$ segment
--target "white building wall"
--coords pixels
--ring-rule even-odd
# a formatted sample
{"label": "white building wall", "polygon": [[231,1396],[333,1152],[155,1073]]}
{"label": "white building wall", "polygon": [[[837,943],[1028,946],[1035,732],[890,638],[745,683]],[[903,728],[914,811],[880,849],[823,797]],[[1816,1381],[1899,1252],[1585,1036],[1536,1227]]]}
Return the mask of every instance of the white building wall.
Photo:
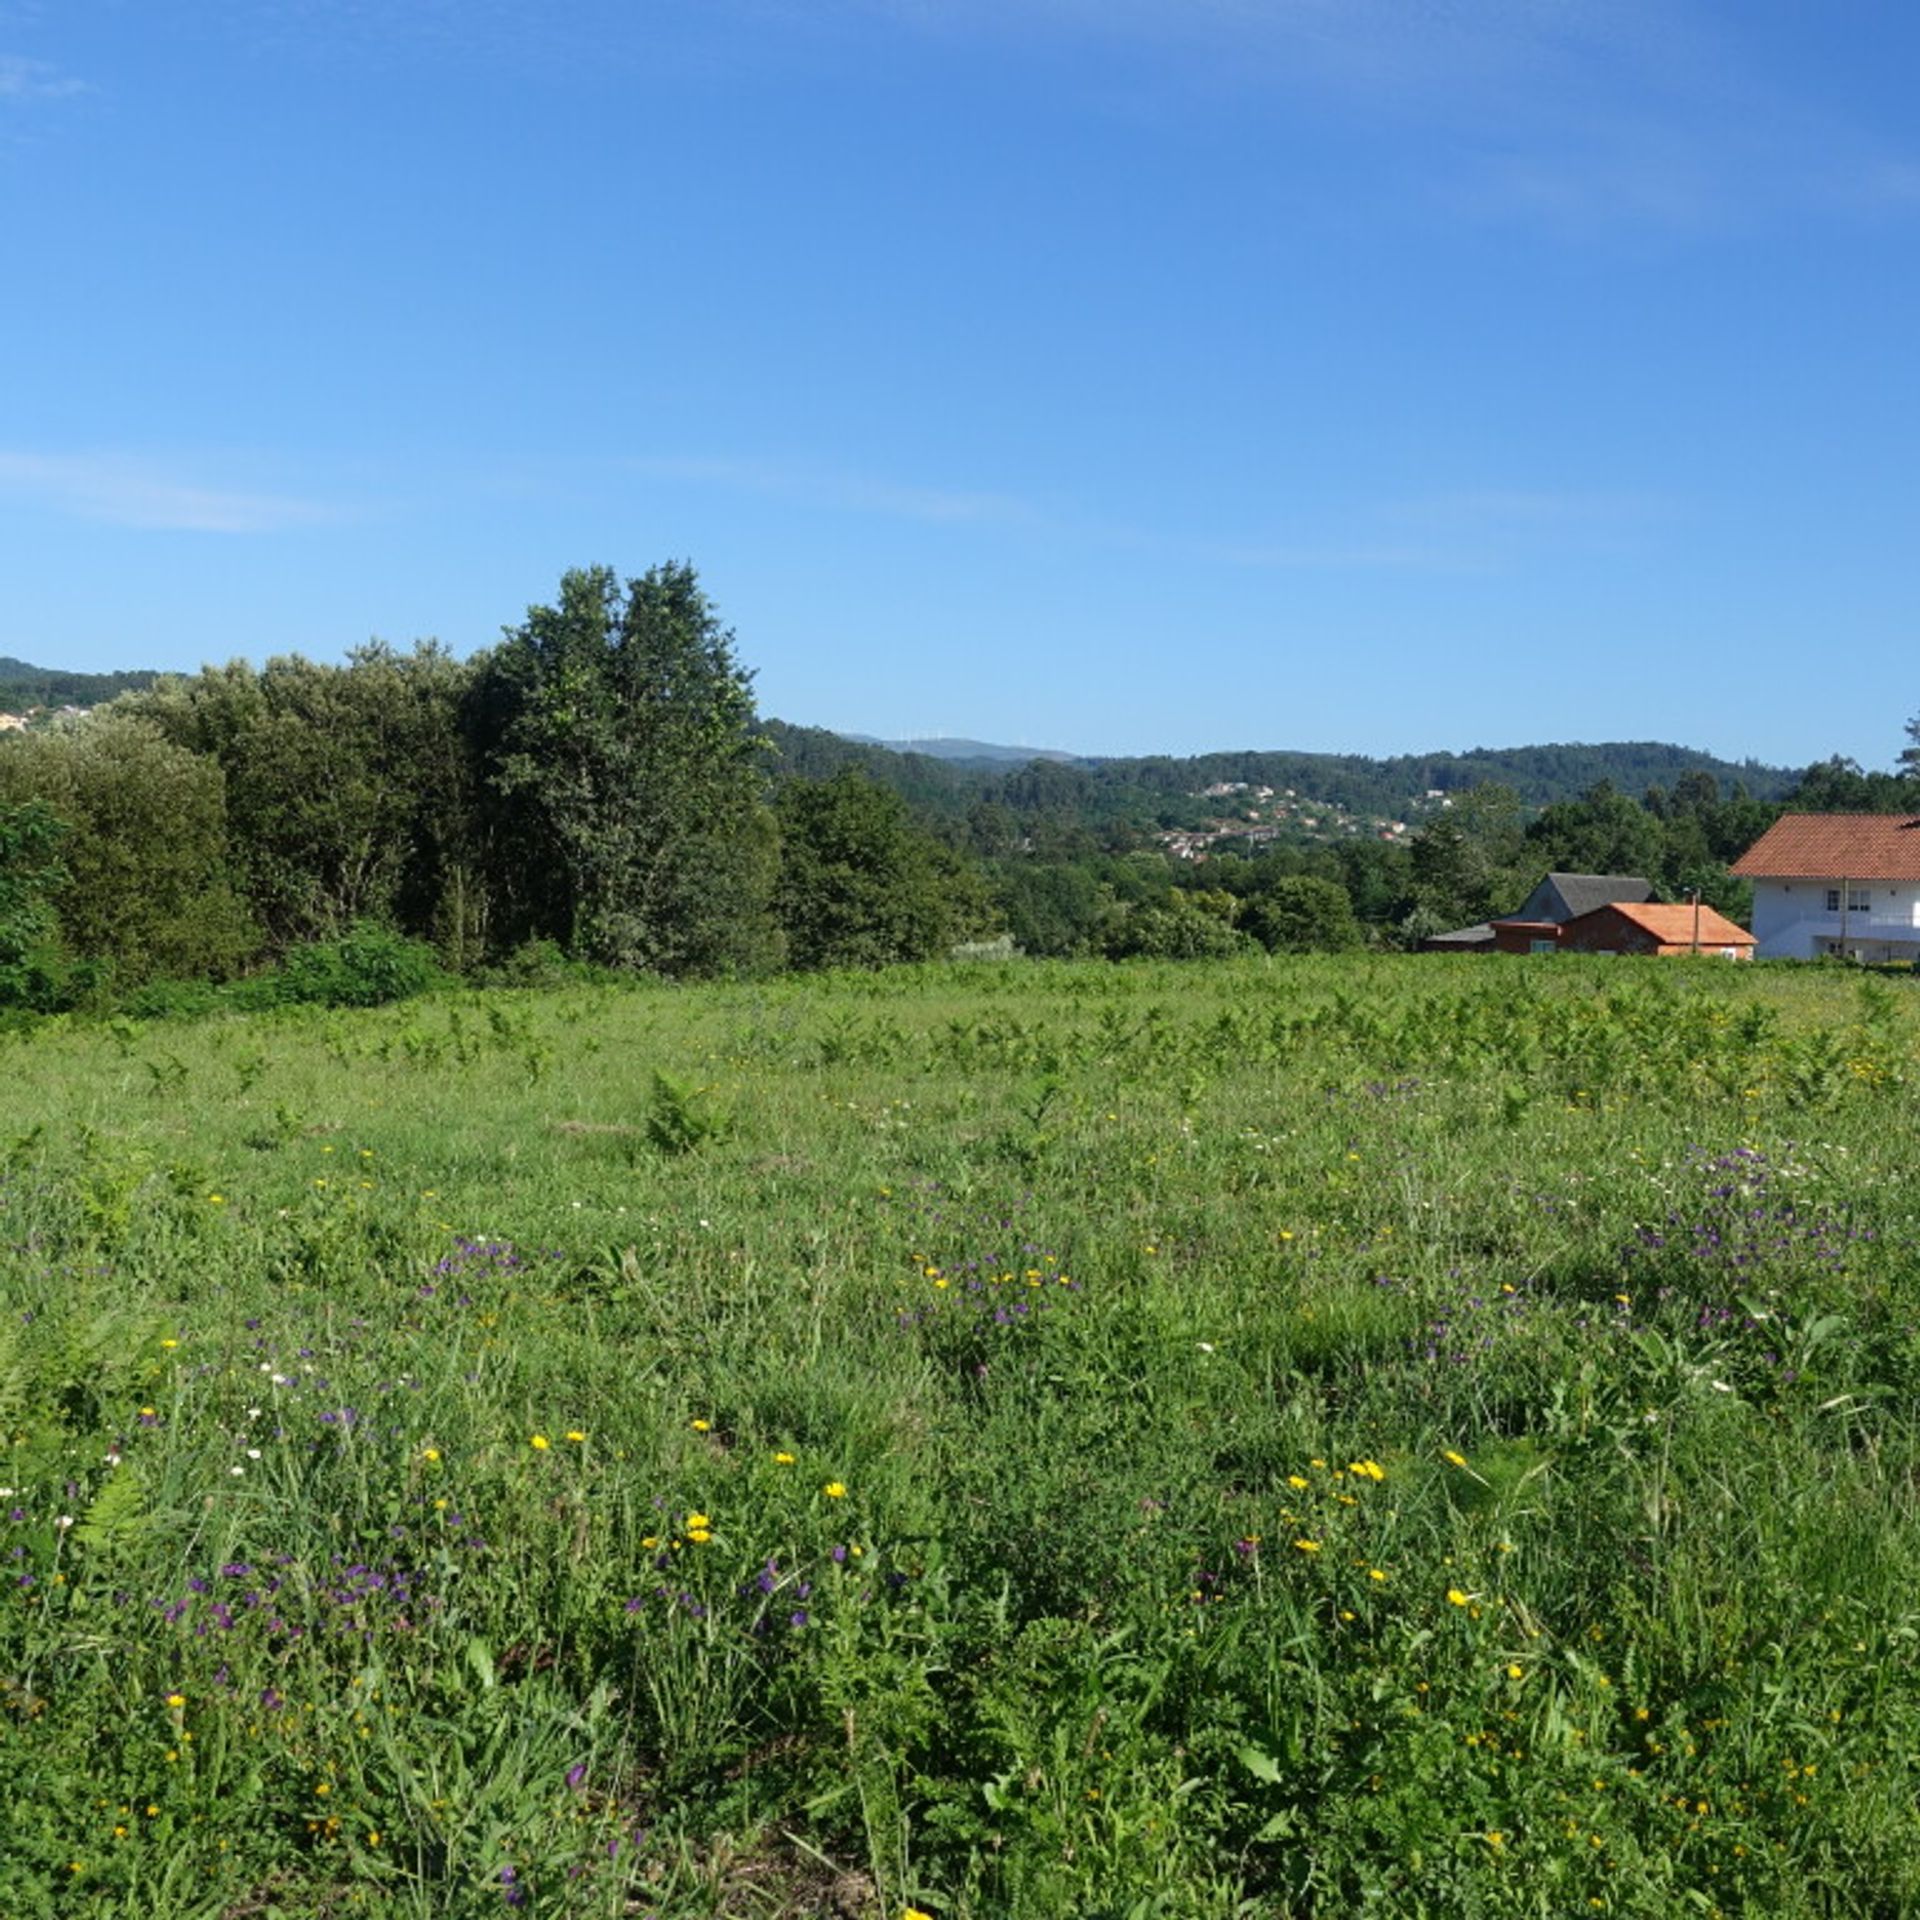
{"label": "white building wall", "polygon": [[[1759,957],[1808,959],[1843,950],[1869,960],[1920,957],[1920,883],[1848,882],[1835,878],[1790,880],[1755,879],[1752,924]],[[1845,901],[1866,893],[1866,910],[1850,907],[1843,912],[1828,907],[1829,894],[1838,891]]]}

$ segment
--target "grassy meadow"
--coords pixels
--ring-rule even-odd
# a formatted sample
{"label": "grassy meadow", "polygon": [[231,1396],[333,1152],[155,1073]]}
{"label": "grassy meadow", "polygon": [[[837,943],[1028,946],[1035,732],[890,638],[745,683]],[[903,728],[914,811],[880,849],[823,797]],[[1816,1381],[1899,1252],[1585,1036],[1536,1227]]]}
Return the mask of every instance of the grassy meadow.
{"label": "grassy meadow", "polygon": [[1914,1185],[1920,986],[1838,971],[1554,957],[931,969],[742,985],[456,993],[382,1009],[26,1025],[0,1039],[0,1914],[252,1919],[368,1915],[1001,1917],[1911,1915],[1920,1902],[1920,1205]]}

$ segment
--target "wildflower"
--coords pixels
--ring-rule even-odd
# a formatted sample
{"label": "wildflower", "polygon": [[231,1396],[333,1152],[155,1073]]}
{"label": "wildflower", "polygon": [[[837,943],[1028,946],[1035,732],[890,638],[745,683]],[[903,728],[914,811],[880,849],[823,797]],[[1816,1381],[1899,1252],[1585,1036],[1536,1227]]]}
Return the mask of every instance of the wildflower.
{"label": "wildflower", "polygon": [[1519,1663],[1510,1663],[1506,1669],[1508,1678],[1518,1681],[1524,1677],[1524,1670]]}
{"label": "wildflower", "polygon": [[544,1451],[549,1449],[550,1443],[547,1437],[542,1434],[536,1433],[530,1437],[530,1445],[534,1450]]}
{"label": "wildflower", "polygon": [[847,1489],[840,1481],[832,1481],[825,1484],[822,1491],[825,1497],[832,1499],[844,1498]]}
{"label": "wildflower", "polygon": [[1449,1463],[1459,1468],[1465,1469],[1468,1465],[1466,1457],[1456,1450],[1450,1449],[1444,1451],[1442,1457]]}
{"label": "wildflower", "polygon": [[442,1458],[440,1450],[433,1447],[428,1447],[422,1450],[421,1458],[428,1463],[437,1464]]}
{"label": "wildflower", "polygon": [[1470,1596],[1457,1587],[1451,1587],[1447,1590],[1446,1597],[1449,1604],[1458,1607],[1467,1607],[1470,1603]]}
{"label": "wildflower", "polygon": [[1297,1538],[1292,1543],[1296,1549],[1310,1554],[1319,1552],[1321,1548],[1321,1543],[1315,1540],[1303,1538]]}
{"label": "wildflower", "polygon": [[1303,1490],[1309,1487],[1310,1483],[1306,1478],[1297,1474],[1288,1475],[1287,1485],[1297,1490]]}
{"label": "wildflower", "polygon": [[1384,1469],[1376,1462],[1369,1458],[1350,1465],[1348,1471],[1353,1475],[1369,1479],[1377,1483],[1385,1479]]}
{"label": "wildflower", "polygon": [[166,1696],[165,1704],[171,1709],[177,1710],[183,1708],[186,1704],[185,1696],[176,1692]]}
{"label": "wildflower", "polygon": [[1378,1568],[1369,1568],[1367,1576],[1373,1582],[1384,1583],[1387,1577],[1384,1571]]}
{"label": "wildflower", "polygon": [[934,1920],[933,1916],[915,1907],[907,1907],[901,1913],[900,1920]]}
{"label": "wildflower", "polygon": [[584,1444],[588,1436],[583,1430],[568,1430],[565,1437],[568,1442],[575,1444]]}
{"label": "wildflower", "polygon": [[703,1418],[694,1418],[690,1424],[693,1431],[703,1433],[711,1431],[711,1423]]}
{"label": "wildflower", "polygon": [[791,1465],[796,1463],[796,1457],[792,1452],[780,1451],[774,1454],[773,1458],[776,1464],[785,1465]]}
{"label": "wildflower", "polygon": [[169,1337],[161,1340],[160,1344],[163,1349],[168,1350],[176,1349],[180,1344],[177,1339]]}
{"label": "wildflower", "polygon": [[713,1525],[709,1517],[701,1512],[692,1512],[687,1515],[685,1523],[689,1531],[708,1529]]}

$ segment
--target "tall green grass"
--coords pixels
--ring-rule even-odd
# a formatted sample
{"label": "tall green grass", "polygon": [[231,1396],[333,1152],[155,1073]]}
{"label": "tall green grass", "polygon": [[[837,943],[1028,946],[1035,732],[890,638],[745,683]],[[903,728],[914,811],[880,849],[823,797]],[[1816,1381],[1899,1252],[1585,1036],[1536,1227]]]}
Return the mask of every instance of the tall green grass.
{"label": "tall green grass", "polygon": [[1234,1915],[1891,1915],[1920,1909],[1915,1763],[1920,1729],[1920,1323],[1912,1189],[1915,1008],[1898,986],[1828,971],[1555,961],[1379,960],[1125,969],[999,966],[704,988],[581,988],[90,1026],[55,1020],[0,1038],[0,1805],[0,1911],[10,1915]]}

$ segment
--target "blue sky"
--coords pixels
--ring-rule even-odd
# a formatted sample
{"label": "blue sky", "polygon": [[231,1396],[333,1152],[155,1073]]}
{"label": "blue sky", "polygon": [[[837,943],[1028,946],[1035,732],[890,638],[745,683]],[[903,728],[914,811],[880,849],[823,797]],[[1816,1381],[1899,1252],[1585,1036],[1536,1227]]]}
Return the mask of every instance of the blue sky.
{"label": "blue sky", "polygon": [[1109,753],[1275,747],[1375,752],[1648,737],[1796,766],[1835,751],[1888,765],[1920,703],[1920,118],[1920,12],[1849,0],[757,0],[0,0],[0,652],[73,668],[170,666],[437,636],[462,653],[491,642],[572,565],[692,559],[754,672],[763,712],[888,737],[945,733]]}

